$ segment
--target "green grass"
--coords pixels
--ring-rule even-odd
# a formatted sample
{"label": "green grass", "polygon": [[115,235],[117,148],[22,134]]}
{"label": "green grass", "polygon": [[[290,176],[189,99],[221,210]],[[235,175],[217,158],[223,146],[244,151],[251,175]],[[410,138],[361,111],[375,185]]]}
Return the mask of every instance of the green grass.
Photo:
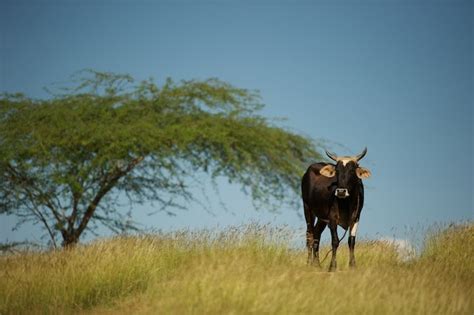
{"label": "green grass", "polygon": [[329,259],[324,262],[324,271],[305,265],[306,251],[293,249],[287,244],[288,231],[264,226],[252,225],[229,229],[225,232],[205,231],[194,232],[184,231],[170,234],[133,237],[120,237],[100,241],[70,250],[39,253],[30,252],[0,256],[0,314],[62,313],[121,314],[290,314],[315,313],[358,314],[474,314],[474,225],[455,226],[431,235],[427,240],[425,248],[418,258],[406,262],[400,261],[395,246],[382,242],[366,241],[356,244],[357,270],[347,268],[348,252],[345,242],[338,252],[338,272],[328,273],[326,269]]}

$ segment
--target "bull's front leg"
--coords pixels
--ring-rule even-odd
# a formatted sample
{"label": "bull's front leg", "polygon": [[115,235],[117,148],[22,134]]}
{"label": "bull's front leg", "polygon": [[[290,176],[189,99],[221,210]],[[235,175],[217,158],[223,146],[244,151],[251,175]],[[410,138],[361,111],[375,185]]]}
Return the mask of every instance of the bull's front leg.
{"label": "bull's front leg", "polygon": [[354,251],[355,245],[356,234],[358,226],[358,222],[354,222],[350,227],[350,235],[348,241],[350,256],[349,263],[349,267],[353,268],[356,266],[355,259]]}
{"label": "bull's front leg", "polygon": [[336,259],[337,249],[339,245],[339,240],[337,232],[337,222],[336,220],[332,220],[329,222],[329,226],[331,234],[332,253],[332,257],[329,269],[330,272],[336,270],[337,268],[337,263]]}

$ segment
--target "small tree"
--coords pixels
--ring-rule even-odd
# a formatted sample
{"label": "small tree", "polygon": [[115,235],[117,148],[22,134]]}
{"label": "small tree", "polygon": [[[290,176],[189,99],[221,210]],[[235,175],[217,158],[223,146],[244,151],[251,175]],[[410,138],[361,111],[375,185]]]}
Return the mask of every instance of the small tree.
{"label": "small tree", "polygon": [[212,179],[223,176],[242,185],[256,202],[264,205],[272,202],[295,201],[299,191],[300,175],[310,159],[320,157],[311,140],[276,126],[257,113],[262,107],[257,93],[235,87],[216,79],[175,83],[169,78],[160,88],[151,79],[135,84],[130,76],[88,71],[76,80],[77,87],[62,90],[48,99],[35,100],[19,94],[4,94],[0,99],[0,213],[19,216],[19,224],[29,221],[42,224],[55,247],[58,234],[62,237],[63,247],[75,244],[91,223],[100,223],[117,232],[137,228],[117,210],[118,196],[125,196],[132,202],[152,201],[168,211],[184,205],[178,201],[192,200],[193,196],[186,182],[197,170],[209,173]]}

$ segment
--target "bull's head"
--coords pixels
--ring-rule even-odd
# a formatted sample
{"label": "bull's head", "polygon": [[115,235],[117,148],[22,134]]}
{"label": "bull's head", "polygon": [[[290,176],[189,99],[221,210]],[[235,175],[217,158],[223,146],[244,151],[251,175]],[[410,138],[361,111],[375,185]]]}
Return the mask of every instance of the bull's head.
{"label": "bull's head", "polygon": [[365,148],[362,153],[355,156],[345,156],[339,157],[332,153],[326,151],[327,156],[335,161],[337,165],[326,165],[320,170],[320,174],[327,177],[337,177],[337,187],[335,191],[335,196],[339,198],[344,198],[349,197],[354,188],[359,183],[359,179],[367,178],[371,176],[371,172],[367,169],[359,166],[358,163],[367,153],[367,148]]}

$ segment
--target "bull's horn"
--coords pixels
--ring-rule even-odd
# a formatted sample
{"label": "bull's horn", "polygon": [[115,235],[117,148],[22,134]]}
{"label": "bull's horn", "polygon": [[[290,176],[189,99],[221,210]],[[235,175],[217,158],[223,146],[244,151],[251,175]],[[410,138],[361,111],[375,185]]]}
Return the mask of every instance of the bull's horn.
{"label": "bull's horn", "polygon": [[361,153],[355,157],[358,162],[360,160],[366,155],[367,151],[367,147],[365,147],[362,153]]}
{"label": "bull's horn", "polygon": [[337,161],[338,158],[337,157],[334,153],[328,152],[326,149],[325,151],[328,157],[335,161]]}

